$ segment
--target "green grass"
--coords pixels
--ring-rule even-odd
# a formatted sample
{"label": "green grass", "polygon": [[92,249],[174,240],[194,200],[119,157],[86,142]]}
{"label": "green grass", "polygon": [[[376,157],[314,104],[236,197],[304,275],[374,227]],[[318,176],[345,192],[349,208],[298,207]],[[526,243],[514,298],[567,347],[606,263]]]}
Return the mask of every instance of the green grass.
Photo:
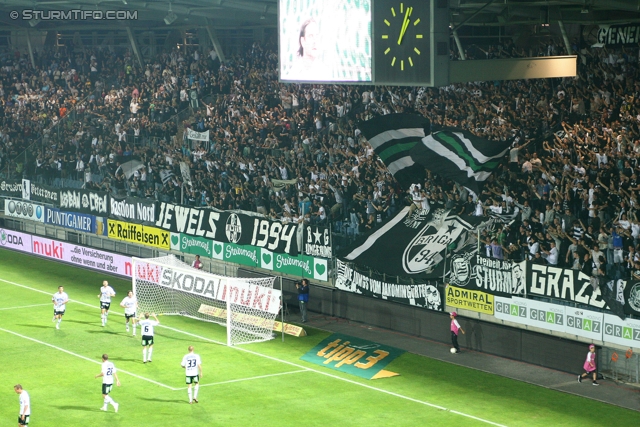
{"label": "green grass", "polygon": [[[163,325],[157,329],[153,364],[143,364],[139,338],[126,333],[119,303],[130,287],[130,281],[108,278],[117,293],[107,328],[101,328],[97,296],[103,275],[5,250],[0,251],[0,411],[0,425],[14,425],[18,412],[18,398],[11,386],[20,382],[31,395],[33,410],[30,424],[35,427],[80,426],[138,427],[180,425],[199,426],[325,426],[338,425],[361,426],[409,426],[436,425],[487,426],[487,421],[506,426],[601,426],[613,422],[618,425],[636,425],[640,417],[637,412],[407,353],[392,362],[386,369],[400,373],[398,377],[370,381],[301,361],[300,357],[330,334],[309,328],[309,336],[268,342],[231,348],[224,346],[225,330],[220,326],[174,316],[159,317]],[[120,405],[120,413],[102,413],[101,379],[93,379],[100,371],[100,356],[107,352],[118,369],[122,387],[115,387],[111,395]],[[188,405],[185,388],[184,372],[179,363],[191,344],[203,359],[203,374],[198,405]],[[71,299],[59,331],[53,327],[50,300],[58,285],[64,285]],[[457,411],[483,420],[466,417],[451,411]],[[428,404],[446,407],[443,411]]]}

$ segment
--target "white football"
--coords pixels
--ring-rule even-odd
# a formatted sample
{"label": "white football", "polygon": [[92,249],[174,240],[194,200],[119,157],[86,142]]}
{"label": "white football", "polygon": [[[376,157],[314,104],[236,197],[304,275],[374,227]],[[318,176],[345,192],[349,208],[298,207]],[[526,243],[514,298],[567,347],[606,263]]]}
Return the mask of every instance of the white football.
{"label": "white football", "polygon": [[451,348],[450,351],[452,353],[456,353],[456,349],[455,348]]}

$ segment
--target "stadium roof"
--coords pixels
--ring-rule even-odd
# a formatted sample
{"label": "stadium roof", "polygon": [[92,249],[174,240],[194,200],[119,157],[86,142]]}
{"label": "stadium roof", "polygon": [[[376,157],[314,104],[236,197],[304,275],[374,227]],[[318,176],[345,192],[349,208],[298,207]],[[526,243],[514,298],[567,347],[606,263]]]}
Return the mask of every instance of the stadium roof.
{"label": "stadium roof", "polygon": [[[36,27],[40,30],[59,29],[96,29],[95,21],[87,20],[59,21],[12,19],[11,12],[29,9],[44,11],[103,11],[113,10],[137,12],[137,21],[112,21],[101,28],[129,26],[141,29],[152,29],[160,27],[193,27],[210,25],[214,28],[242,28],[277,27],[278,0],[145,0],[0,0],[0,24],[5,30]],[[636,0],[448,0],[451,10],[451,22],[454,28],[460,26],[497,26],[502,27],[543,24],[556,22],[590,24],[640,22],[640,1]]]}
{"label": "stadium roof", "polygon": [[640,21],[640,2],[636,0],[476,0],[449,0],[452,17],[452,23],[454,27],[461,24],[473,26],[503,26],[547,24],[559,21],[568,24],[610,24],[636,22]]}

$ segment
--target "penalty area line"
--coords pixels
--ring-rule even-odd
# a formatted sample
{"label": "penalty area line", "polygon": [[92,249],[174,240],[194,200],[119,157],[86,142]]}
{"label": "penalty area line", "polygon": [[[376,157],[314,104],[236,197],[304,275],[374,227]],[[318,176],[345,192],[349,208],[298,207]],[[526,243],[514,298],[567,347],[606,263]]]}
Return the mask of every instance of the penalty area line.
{"label": "penalty area line", "polygon": [[52,303],[42,303],[44,304],[39,304],[29,305],[23,306],[9,307],[0,308],[0,311],[5,310],[10,310],[19,309],[30,308],[35,307],[52,305]]}
{"label": "penalty area line", "polygon": [[[234,349],[298,368],[304,370],[309,371],[332,378],[378,392],[423,405],[443,411],[449,412],[456,415],[481,422],[498,427],[507,427],[507,426],[469,414],[424,401],[400,394],[342,377],[326,372],[303,366],[296,363],[280,359],[236,346],[232,346]],[[174,328],[162,325],[157,325],[159,327],[171,330],[209,342],[221,345],[226,345],[226,343],[218,341]],[[51,295],[47,292],[21,284],[9,281],[1,278],[0,281],[13,285],[34,291]],[[95,308],[98,306],[89,304],[80,301],[75,301],[79,304]],[[161,385],[173,390],[180,390],[165,385]],[[88,359],[95,363],[99,362]],[[115,313],[123,316],[122,313]],[[152,380],[147,380],[153,382]]]}
{"label": "penalty area line", "polygon": [[[302,369],[300,370],[292,371],[273,374],[244,378],[237,379],[218,382],[205,384],[200,384],[200,387],[204,387],[218,385],[233,383],[248,381],[261,379],[279,376],[299,373],[304,372],[308,372],[308,369]],[[189,387],[183,387],[176,390],[187,390]]]}
{"label": "penalty area line", "polygon": [[[96,364],[101,365],[101,362],[92,359],[70,351],[65,349],[43,341],[38,340],[34,338],[23,335],[13,331],[2,328],[0,328],[0,331],[34,342],[38,344],[46,346],[65,353]],[[151,383],[171,390],[175,391],[178,389],[164,384],[141,376],[118,368],[117,371],[128,375]]]}

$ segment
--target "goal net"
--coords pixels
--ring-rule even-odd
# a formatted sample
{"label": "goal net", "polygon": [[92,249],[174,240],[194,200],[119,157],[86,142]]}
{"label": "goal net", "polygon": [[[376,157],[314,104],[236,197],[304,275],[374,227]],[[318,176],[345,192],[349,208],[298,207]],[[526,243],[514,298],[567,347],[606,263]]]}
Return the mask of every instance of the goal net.
{"label": "goal net", "polygon": [[167,315],[180,315],[227,326],[227,345],[234,345],[265,341],[273,338],[273,327],[281,305],[281,292],[273,287],[275,277],[259,278],[236,278],[210,274],[194,268],[171,255],[155,258],[133,258],[133,291],[138,301],[139,311]]}

